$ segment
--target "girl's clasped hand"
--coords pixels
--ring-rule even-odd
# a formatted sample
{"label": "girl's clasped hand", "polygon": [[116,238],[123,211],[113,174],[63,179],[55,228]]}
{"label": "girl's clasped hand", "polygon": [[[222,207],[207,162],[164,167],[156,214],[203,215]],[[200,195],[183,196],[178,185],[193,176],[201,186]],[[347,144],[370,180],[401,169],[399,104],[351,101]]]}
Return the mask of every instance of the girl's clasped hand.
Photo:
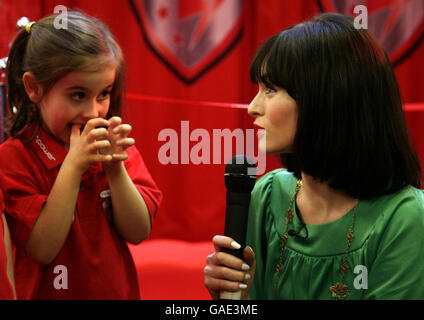
{"label": "girl's clasped hand", "polygon": [[70,144],[68,156],[77,167],[83,172],[90,166],[101,161],[104,164],[105,170],[116,164],[120,161],[126,160],[128,157],[126,149],[135,144],[135,140],[128,137],[133,127],[128,124],[123,124],[120,117],[115,116],[108,120],[101,118],[90,119],[85,125],[77,124],[73,124],[71,128]]}

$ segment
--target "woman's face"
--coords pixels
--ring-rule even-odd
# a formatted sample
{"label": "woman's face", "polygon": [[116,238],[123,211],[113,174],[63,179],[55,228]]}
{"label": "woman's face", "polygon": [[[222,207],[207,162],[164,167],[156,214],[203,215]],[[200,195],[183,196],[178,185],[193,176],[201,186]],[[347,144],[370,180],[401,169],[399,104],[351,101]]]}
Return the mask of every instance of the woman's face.
{"label": "woman's face", "polygon": [[267,85],[263,83],[259,83],[259,89],[257,94],[250,104],[248,110],[249,115],[255,118],[254,125],[261,128],[265,129],[265,133],[259,133],[259,148],[268,153],[291,153],[297,126],[298,110],[296,102],[287,92],[285,89],[271,85]]}
{"label": "woman's face", "polygon": [[84,126],[88,120],[95,118],[105,118],[108,112],[110,104],[110,93],[115,80],[116,69],[111,67],[97,72],[72,72],[57,81],[42,99],[39,104],[44,128],[59,140],[66,145],[70,143],[70,135],[72,124],[78,124]]}

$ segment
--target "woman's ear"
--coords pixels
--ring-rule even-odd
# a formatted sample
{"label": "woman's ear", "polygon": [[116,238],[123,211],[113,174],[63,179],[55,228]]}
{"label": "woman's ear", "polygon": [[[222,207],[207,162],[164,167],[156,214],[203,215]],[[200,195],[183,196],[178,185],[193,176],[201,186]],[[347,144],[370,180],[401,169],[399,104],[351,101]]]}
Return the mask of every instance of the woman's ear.
{"label": "woman's ear", "polygon": [[22,79],[23,79],[23,83],[27,94],[30,100],[35,103],[39,103],[41,101],[43,94],[43,89],[42,85],[37,82],[34,75],[30,72],[25,72]]}

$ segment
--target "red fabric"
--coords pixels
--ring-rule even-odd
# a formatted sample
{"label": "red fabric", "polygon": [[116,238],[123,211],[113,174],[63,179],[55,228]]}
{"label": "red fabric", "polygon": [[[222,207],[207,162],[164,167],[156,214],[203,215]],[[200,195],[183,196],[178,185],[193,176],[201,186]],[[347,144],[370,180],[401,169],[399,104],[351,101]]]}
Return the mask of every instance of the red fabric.
{"label": "red fabric", "polygon": [[214,251],[213,244],[209,241],[195,243],[171,239],[154,239],[146,241],[140,245],[136,246],[129,245],[129,247],[137,267],[141,296],[142,300],[207,300],[211,298],[203,283],[203,269],[205,266],[205,257]]}
{"label": "red fabric", "polygon": [[7,273],[7,259],[5,246],[4,239],[4,233],[3,214],[4,206],[3,195],[0,189],[0,300],[10,300],[14,299],[13,291]]}
{"label": "red fabric", "polygon": [[[25,255],[24,248],[30,233],[53,185],[59,171],[59,167],[67,153],[66,149],[48,135],[44,130],[40,129],[35,139],[26,145],[17,139],[10,139],[0,146],[0,164],[3,176],[0,187],[5,191],[6,207],[5,211],[10,219],[10,230],[16,248],[15,269],[16,288],[18,299],[139,299],[139,290],[135,266],[128,248],[111,223],[111,203],[109,198],[102,195],[102,191],[109,190],[108,182],[100,164],[91,167],[83,176],[77,201],[74,220],[63,247],[52,263],[44,267]],[[131,146],[127,151],[129,158],[124,162],[130,177],[145,199],[151,215],[155,216],[160,200],[160,195],[136,148]],[[59,289],[54,284],[55,278],[59,276],[56,266],[66,266],[68,289]]]}

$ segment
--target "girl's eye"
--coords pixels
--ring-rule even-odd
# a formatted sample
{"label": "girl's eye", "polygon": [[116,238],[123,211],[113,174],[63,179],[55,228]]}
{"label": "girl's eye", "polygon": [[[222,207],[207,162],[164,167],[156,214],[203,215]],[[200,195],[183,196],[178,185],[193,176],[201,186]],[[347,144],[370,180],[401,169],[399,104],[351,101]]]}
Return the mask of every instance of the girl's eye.
{"label": "girl's eye", "polygon": [[71,98],[77,101],[82,101],[85,97],[86,96],[84,92],[75,92],[71,94]]}
{"label": "girl's eye", "polygon": [[107,99],[110,95],[110,91],[106,91],[102,92],[98,97],[98,100],[102,100]]}

